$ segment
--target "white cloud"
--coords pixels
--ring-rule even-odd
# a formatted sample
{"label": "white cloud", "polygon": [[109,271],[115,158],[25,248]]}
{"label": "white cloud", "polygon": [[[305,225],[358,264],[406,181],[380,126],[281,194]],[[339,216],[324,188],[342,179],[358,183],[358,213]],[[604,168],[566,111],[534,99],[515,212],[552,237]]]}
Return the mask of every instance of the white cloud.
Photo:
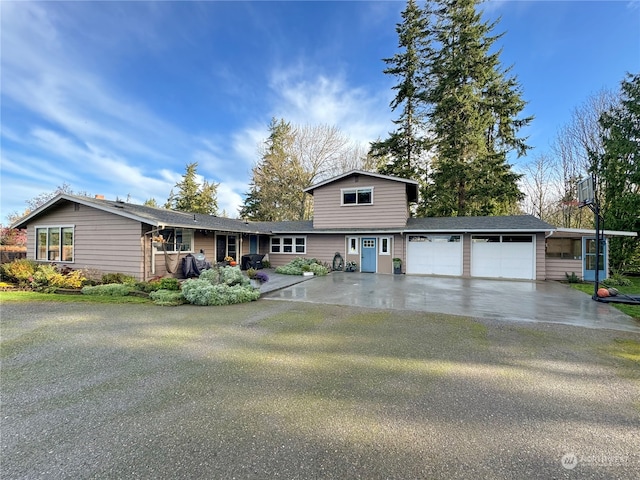
{"label": "white cloud", "polygon": [[343,75],[338,73],[334,76],[309,71],[300,63],[290,68],[277,70],[272,73],[269,85],[276,95],[274,110],[274,116],[283,118],[297,124],[326,124],[339,127],[342,132],[355,141],[360,142],[368,142],[374,140],[379,136],[385,136],[391,125],[388,104],[388,92],[370,92],[360,87],[348,85]]}

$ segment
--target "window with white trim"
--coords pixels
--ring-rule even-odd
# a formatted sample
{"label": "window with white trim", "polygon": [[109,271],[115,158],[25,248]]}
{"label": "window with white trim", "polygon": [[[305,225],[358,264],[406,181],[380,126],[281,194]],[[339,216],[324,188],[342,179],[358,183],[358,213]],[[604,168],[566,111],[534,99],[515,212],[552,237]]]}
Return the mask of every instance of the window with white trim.
{"label": "window with white trim", "polygon": [[176,228],[161,229],[154,238],[160,240],[160,242],[164,244],[164,247],[160,246],[159,249],[165,249],[169,252],[178,252],[176,251],[188,252],[193,251],[193,236],[194,231],[190,229]]}
{"label": "window with white trim", "polygon": [[358,247],[359,241],[358,237],[349,237],[347,238],[348,246],[347,250],[349,254],[357,254],[359,253],[359,249]]}
{"label": "window with white trim", "polygon": [[373,204],[373,187],[363,187],[357,188],[341,189],[341,205],[354,205]]}
{"label": "window with white trim", "polygon": [[306,237],[302,236],[301,237],[291,236],[279,236],[277,237],[271,237],[270,242],[270,253],[298,254],[300,255],[306,253]]}
{"label": "window with white trim", "polygon": [[40,261],[63,262],[74,262],[74,226],[52,226],[50,227],[35,227],[36,237],[35,259]]}
{"label": "window with white trim", "polygon": [[391,253],[391,238],[389,237],[382,237],[380,238],[379,247],[379,254],[382,255],[390,255]]}

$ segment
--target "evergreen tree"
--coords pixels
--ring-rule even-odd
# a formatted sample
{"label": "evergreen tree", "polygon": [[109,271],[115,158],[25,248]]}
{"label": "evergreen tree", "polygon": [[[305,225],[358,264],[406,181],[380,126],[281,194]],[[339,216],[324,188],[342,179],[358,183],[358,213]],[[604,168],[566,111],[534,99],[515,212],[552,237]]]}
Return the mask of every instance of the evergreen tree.
{"label": "evergreen tree", "polygon": [[434,49],[428,63],[429,84],[427,101],[432,107],[428,116],[435,141],[436,153],[428,186],[422,191],[423,197],[419,210],[421,214],[441,216],[490,215],[506,213],[523,195],[516,184],[521,176],[512,171],[506,157],[511,151],[523,156],[529,147],[525,144],[525,140],[517,136],[518,130],[528,124],[533,118],[517,118],[525,106],[516,78],[509,75],[509,69],[501,69],[498,52],[490,53],[491,48],[499,37],[490,35],[496,24],[482,22],[480,13],[476,11],[477,0],[438,0],[435,11]]}
{"label": "evergreen tree", "polygon": [[282,120],[272,119],[269,128],[270,134],[265,146],[261,159],[254,167],[252,171],[252,181],[243,206],[240,211],[240,216],[244,218],[259,221],[277,221],[306,219],[310,217],[309,200],[307,194],[301,191],[311,184],[309,175],[304,169],[294,152],[295,131],[291,124]]}
{"label": "evergreen tree", "polygon": [[[603,131],[602,140],[603,152],[591,152],[592,170],[597,174],[601,211],[604,218],[605,229],[640,232],[640,74],[627,75],[621,86],[621,96],[619,105],[601,115],[600,121]],[[640,271],[640,239],[636,237],[616,237],[611,239],[610,264],[613,269]]]}
{"label": "evergreen tree", "polygon": [[214,183],[210,183],[205,180],[200,184],[197,178],[197,162],[186,165],[186,170],[181,181],[176,184],[177,194],[172,189],[165,207],[176,210],[193,213],[199,213],[217,215],[217,189],[218,185]]}
{"label": "evergreen tree", "polygon": [[393,87],[397,94],[390,105],[393,112],[401,106],[401,115],[394,122],[397,128],[387,139],[372,142],[369,154],[377,160],[379,173],[419,180],[423,178],[426,167],[425,162],[425,154],[428,144],[426,137],[427,131],[425,120],[425,59],[429,50],[429,41],[428,18],[413,0],[409,0],[402,14],[403,21],[396,26],[401,51],[390,58],[383,59],[388,66],[383,73],[399,78],[399,83]]}

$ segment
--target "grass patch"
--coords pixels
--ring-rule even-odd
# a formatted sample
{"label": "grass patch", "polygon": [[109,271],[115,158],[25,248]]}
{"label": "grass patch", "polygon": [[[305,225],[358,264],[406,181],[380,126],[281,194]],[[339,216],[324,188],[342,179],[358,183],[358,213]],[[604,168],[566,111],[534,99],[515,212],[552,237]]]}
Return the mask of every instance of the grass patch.
{"label": "grass patch", "polygon": [[[620,293],[637,295],[640,294],[640,277],[626,277],[633,283],[629,286],[616,286]],[[626,314],[640,321],[640,306],[636,305],[617,304],[613,303],[611,305]],[[575,289],[590,295],[593,295],[594,291],[594,283],[575,283],[569,285]]]}
{"label": "grass patch", "polygon": [[119,296],[115,297],[101,296],[77,295],[52,294],[28,291],[5,291],[0,293],[0,303],[9,302],[19,302],[23,303],[32,302],[41,302],[45,301],[49,302],[66,303],[90,303],[113,304],[149,304],[153,302],[148,298],[132,296]]}
{"label": "grass patch", "polygon": [[616,368],[620,377],[640,381],[640,342],[635,340],[615,338],[613,343],[604,348],[605,353],[616,360]]}

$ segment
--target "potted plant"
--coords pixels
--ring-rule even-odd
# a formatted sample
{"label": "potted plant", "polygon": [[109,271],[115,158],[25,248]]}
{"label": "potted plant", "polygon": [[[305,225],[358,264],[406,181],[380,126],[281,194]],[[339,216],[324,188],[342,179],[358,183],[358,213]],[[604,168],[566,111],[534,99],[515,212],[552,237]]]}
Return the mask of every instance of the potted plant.
{"label": "potted plant", "polygon": [[251,268],[247,270],[247,276],[249,277],[252,287],[259,289],[262,283],[266,283],[269,279],[268,275],[264,272],[258,271],[255,269]]}
{"label": "potted plant", "polygon": [[402,262],[401,258],[397,258],[397,257],[392,259],[393,264],[394,274],[401,274],[402,272]]}
{"label": "potted plant", "polygon": [[357,269],[357,263],[353,261],[348,261],[350,262],[346,262],[344,270],[346,272],[355,272]]}

